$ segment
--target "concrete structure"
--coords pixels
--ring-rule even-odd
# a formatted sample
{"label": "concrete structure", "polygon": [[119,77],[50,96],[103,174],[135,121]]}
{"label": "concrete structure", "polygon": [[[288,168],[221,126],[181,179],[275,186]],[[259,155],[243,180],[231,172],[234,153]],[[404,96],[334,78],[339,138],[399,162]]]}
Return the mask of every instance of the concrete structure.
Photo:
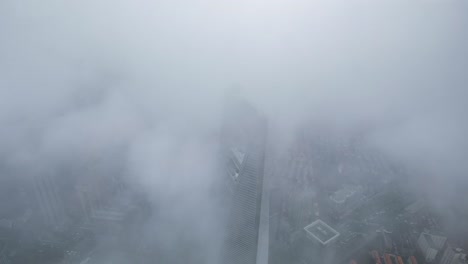
{"label": "concrete structure", "polygon": [[458,248],[453,248],[452,246],[448,245],[446,247],[439,263],[442,264],[463,264],[468,263],[467,259],[467,255],[464,253],[462,249]]}
{"label": "concrete structure", "polygon": [[221,263],[230,264],[256,264],[259,236],[260,217],[262,196],[267,123],[265,118],[261,115],[247,103],[237,98],[228,98],[222,129],[221,142],[221,149],[224,167],[221,182],[224,205],[227,210],[228,223],[226,229],[226,240],[222,252]]}
{"label": "concrete structure", "polygon": [[423,232],[419,237],[418,241],[417,242],[418,247],[426,262],[430,263],[434,263],[441,255],[443,251],[442,251],[446,243],[447,239],[446,237],[438,236]]}
{"label": "concrete structure", "polygon": [[321,220],[317,220],[305,227],[304,229],[306,232],[308,237],[314,241],[315,241],[324,246],[326,246],[337,239],[340,234],[335,230]]}

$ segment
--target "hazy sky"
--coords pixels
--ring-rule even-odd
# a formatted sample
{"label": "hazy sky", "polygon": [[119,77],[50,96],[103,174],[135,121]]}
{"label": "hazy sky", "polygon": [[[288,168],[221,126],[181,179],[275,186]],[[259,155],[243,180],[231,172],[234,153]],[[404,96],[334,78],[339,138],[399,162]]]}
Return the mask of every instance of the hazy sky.
{"label": "hazy sky", "polygon": [[[214,0],[189,1],[103,0],[62,1],[56,0],[0,0],[0,157],[3,162],[17,166],[51,165],[76,156],[98,156],[102,150],[119,145],[129,145],[128,165],[134,179],[158,199],[172,200],[185,194],[168,219],[193,216],[195,212],[188,211],[205,192],[209,184],[224,93],[233,86],[240,87],[241,93],[287,133],[301,123],[312,119],[324,121],[340,129],[354,129],[365,125],[373,126],[368,141],[424,172],[420,183],[448,197],[462,180],[466,182],[468,166],[468,118],[468,6],[465,0],[376,0],[372,1],[314,0],[240,0],[236,1]],[[206,221],[198,221],[204,228]]]}

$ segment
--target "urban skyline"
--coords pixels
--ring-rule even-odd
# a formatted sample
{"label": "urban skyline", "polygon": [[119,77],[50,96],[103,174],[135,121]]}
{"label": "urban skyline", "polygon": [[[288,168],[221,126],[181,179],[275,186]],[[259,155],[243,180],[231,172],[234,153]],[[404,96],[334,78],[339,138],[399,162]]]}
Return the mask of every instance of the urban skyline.
{"label": "urban skyline", "polygon": [[0,0],[0,264],[124,264],[131,263],[186,264],[465,264],[468,247],[468,118],[468,37],[468,3],[464,0],[315,0],[311,1],[289,0],[172,0],[88,0],[74,1]]}

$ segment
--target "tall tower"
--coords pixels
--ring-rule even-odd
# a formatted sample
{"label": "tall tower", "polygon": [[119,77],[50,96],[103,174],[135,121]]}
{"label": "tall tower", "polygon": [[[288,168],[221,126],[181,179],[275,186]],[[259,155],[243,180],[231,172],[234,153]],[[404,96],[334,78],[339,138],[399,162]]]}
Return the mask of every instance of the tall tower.
{"label": "tall tower", "polygon": [[252,264],[256,263],[259,232],[261,199],[262,195],[267,124],[266,119],[261,115],[248,103],[237,98],[231,98],[227,103],[221,135],[221,150],[223,154],[225,172],[222,176],[224,181],[228,219],[225,244],[222,255],[222,262],[228,264]]}

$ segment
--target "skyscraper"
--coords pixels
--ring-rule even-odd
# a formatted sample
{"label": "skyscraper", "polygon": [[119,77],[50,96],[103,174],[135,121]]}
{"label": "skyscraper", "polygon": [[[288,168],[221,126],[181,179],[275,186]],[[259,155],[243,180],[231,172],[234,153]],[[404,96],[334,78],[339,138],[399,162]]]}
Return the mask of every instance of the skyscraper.
{"label": "skyscraper", "polygon": [[225,243],[222,254],[223,263],[230,264],[252,264],[256,262],[260,219],[260,209],[262,194],[267,124],[266,119],[247,103],[236,98],[229,102],[225,113],[221,137],[221,150],[223,154],[225,173],[222,174],[225,191],[228,218]]}

